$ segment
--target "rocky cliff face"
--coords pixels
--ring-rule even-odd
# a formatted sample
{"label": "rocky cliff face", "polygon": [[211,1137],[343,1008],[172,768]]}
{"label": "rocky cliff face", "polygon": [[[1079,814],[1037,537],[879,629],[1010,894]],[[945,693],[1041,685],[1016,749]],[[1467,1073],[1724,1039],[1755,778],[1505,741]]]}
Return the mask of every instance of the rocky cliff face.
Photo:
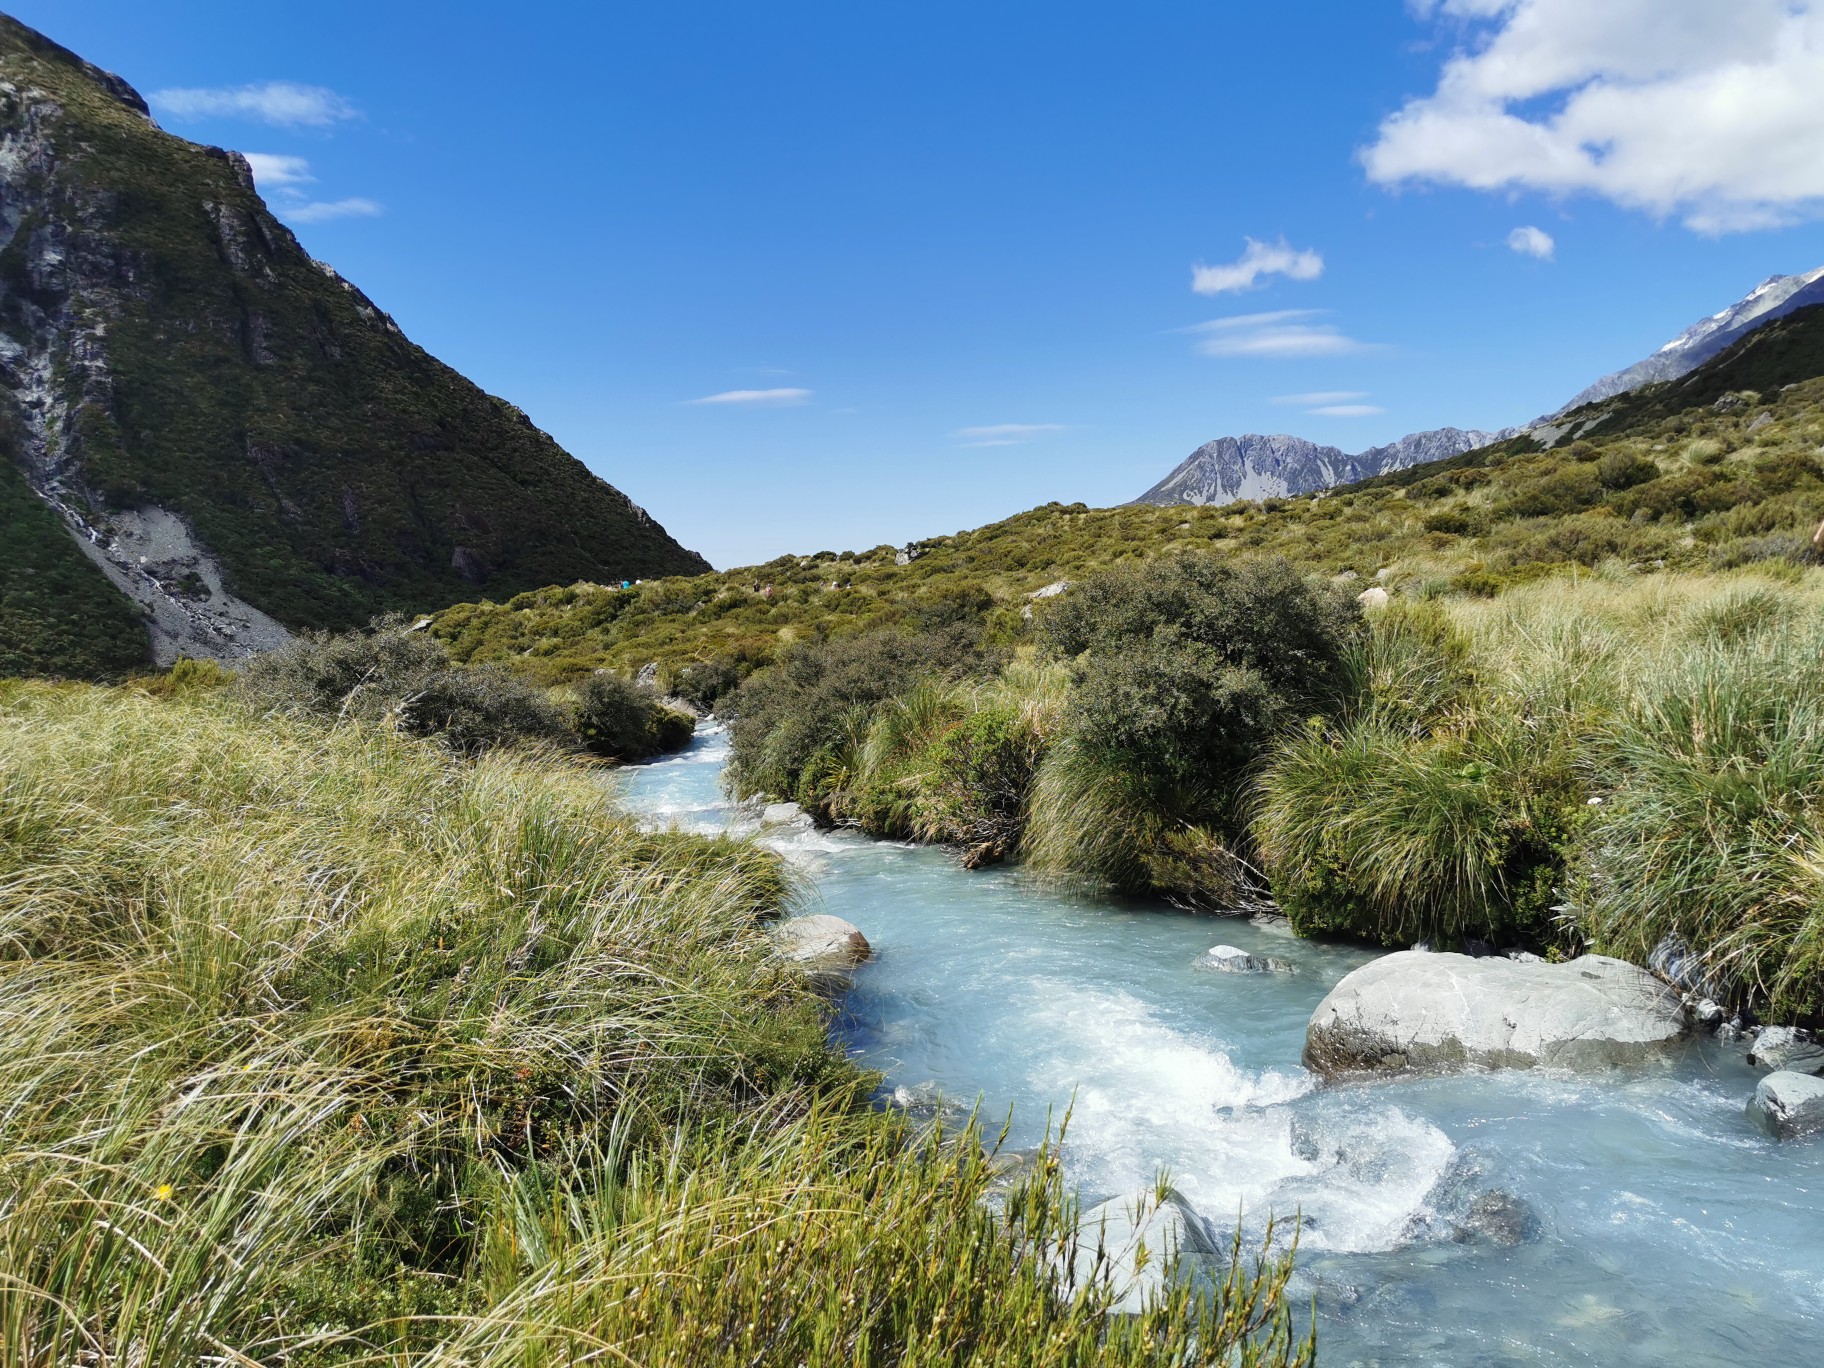
{"label": "rocky cliff face", "polygon": [[1407,435],[1393,443],[1350,455],[1333,446],[1322,446],[1294,436],[1248,434],[1241,437],[1221,437],[1198,448],[1168,475],[1133,502],[1160,505],[1178,504],[1219,505],[1239,499],[1253,499],[1307,493],[1458,454],[1511,436],[1513,431],[1489,432],[1446,428]]}
{"label": "rocky cliff face", "polygon": [[[0,17],[0,459],[0,572],[0,666],[84,673],[94,660],[68,660],[69,612],[37,587],[73,583],[96,604],[124,595],[141,655],[236,657],[283,639],[288,628],[349,626],[385,609],[433,609],[484,592],[496,598],[548,584],[702,572],[708,565],[506,403],[489,396],[412,344],[362,292],[310,257],[260,200],[243,157],[163,134],[133,89],[11,19]],[[98,610],[97,632],[119,632],[122,615]]]}

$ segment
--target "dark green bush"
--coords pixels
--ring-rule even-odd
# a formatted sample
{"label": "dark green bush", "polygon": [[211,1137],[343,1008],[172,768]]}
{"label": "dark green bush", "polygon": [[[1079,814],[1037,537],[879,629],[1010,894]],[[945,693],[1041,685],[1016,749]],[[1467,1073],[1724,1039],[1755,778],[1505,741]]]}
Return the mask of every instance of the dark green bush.
{"label": "dark green bush", "polygon": [[436,737],[458,753],[473,754],[498,745],[539,743],[569,747],[575,739],[560,709],[543,692],[497,666],[454,666],[444,644],[396,616],[376,619],[368,631],[334,634],[307,633],[281,649],[253,659],[242,670],[235,687],[248,702],[261,709],[333,719],[362,718],[387,724],[408,735]]}
{"label": "dark green bush", "polygon": [[1235,561],[1187,554],[1096,575],[1073,591],[1044,618],[1041,631],[1054,653],[1078,662],[1067,726],[1087,755],[1104,757],[1157,784],[1234,789],[1262,748],[1289,720],[1334,709],[1346,682],[1343,655],[1361,629],[1355,601],[1330,587],[1313,585],[1282,559]]}
{"label": "dark green bush", "polygon": [[586,747],[594,754],[623,761],[634,761],[683,748],[694,734],[694,719],[662,704],[655,691],[608,672],[596,672],[578,688],[572,711],[572,728]]}
{"label": "dark green bush", "polygon": [[714,660],[691,662],[678,672],[672,683],[672,693],[704,712],[713,712],[719,701],[737,687],[742,677],[740,665],[730,657],[719,657]]}
{"label": "dark green bush", "polygon": [[1603,455],[1597,464],[1597,477],[1600,484],[1607,490],[1625,490],[1659,478],[1661,472],[1655,461],[1637,456],[1624,448]]}
{"label": "dark green bush", "polygon": [[784,650],[775,664],[752,675],[724,700],[719,712],[729,720],[732,751],[729,780],[740,795],[767,794],[793,798],[827,820],[832,753],[853,742],[874,708],[932,678],[958,678],[993,667],[1001,658],[980,649],[966,624],[944,630],[909,635],[888,630],[818,642],[796,643]]}

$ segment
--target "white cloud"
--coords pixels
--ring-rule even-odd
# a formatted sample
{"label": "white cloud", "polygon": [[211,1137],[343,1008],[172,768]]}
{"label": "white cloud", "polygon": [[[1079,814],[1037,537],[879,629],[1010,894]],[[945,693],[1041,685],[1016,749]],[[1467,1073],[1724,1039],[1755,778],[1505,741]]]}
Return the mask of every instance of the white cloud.
{"label": "white cloud", "polygon": [[373,217],[383,213],[383,206],[368,198],[352,197],[334,201],[313,201],[297,203],[281,203],[274,211],[283,218],[296,223],[313,223],[352,217]]}
{"label": "white cloud", "polygon": [[264,190],[284,191],[300,185],[314,182],[315,178],[310,172],[308,162],[305,158],[289,155],[250,152],[243,154],[250,165],[257,185]]}
{"label": "white cloud", "polygon": [[1824,213],[1824,52],[1824,0],[1423,0],[1413,6],[1422,18],[1441,18],[1460,27],[1461,45],[1443,65],[1433,94],[1411,100],[1385,121],[1361,157],[1371,179],[1381,184],[1434,183],[1492,191],[1537,190],[1555,194],[1590,193],[1657,216],[1679,215],[1692,229],[1712,233],[1778,225]]}
{"label": "white cloud", "polygon": [[1323,258],[1316,250],[1293,250],[1283,236],[1275,243],[1262,242],[1251,238],[1244,239],[1246,245],[1242,256],[1232,263],[1214,266],[1196,263],[1192,271],[1192,288],[1195,293],[1205,295],[1243,291],[1254,287],[1262,276],[1283,275],[1290,279],[1303,281],[1317,279],[1323,272]]}
{"label": "white cloud", "polygon": [[1351,391],[1320,391],[1276,396],[1271,399],[1272,403],[1304,407],[1316,405],[1333,404],[1360,400],[1368,397],[1367,392]]}
{"label": "white cloud", "polygon": [[1273,311],[1212,320],[1183,330],[1200,336],[1195,349],[1202,355],[1217,357],[1289,358],[1345,355],[1368,350],[1368,345],[1342,334],[1333,324],[1314,321],[1322,316],[1322,310],[1301,309]]}
{"label": "white cloud", "polygon": [[961,428],[954,431],[949,435],[967,447],[997,447],[1023,444],[1046,435],[1066,430],[1066,425],[1053,423],[1033,424],[1020,424],[1009,423]]}
{"label": "white cloud", "polygon": [[1551,236],[1535,226],[1526,225],[1514,228],[1506,239],[1506,245],[1514,252],[1543,260],[1553,260],[1555,251],[1555,241]]}
{"label": "white cloud", "polygon": [[324,127],[357,117],[359,112],[353,104],[329,88],[288,82],[267,82],[231,87],[207,88],[172,88],[152,92],[147,100],[160,115],[180,121],[214,117],[247,119],[282,126]]}
{"label": "white cloud", "polygon": [[1307,410],[1308,414],[1333,417],[1356,417],[1380,415],[1386,410],[1379,406],[1367,404],[1337,404],[1320,406]]}
{"label": "white cloud", "polygon": [[802,388],[771,388],[730,390],[686,401],[693,405],[752,407],[785,407],[802,405],[811,398],[813,391]]}

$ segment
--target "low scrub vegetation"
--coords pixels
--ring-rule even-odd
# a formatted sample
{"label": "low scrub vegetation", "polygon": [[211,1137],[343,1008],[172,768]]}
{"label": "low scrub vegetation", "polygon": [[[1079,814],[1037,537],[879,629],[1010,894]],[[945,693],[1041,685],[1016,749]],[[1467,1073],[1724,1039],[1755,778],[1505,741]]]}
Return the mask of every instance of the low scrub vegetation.
{"label": "low scrub vegetation", "polygon": [[825,1043],[824,1010],[802,981],[768,954],[761,925],[789,896],[775,860],[741,843],[643,831],[612,811],[588,768],[494,750],[471,760],[369,723],[253,712],[218,687],[113,690],[0,682],[0,1268],[0,1364],[536,1364],[1310,1364],[1285,1293],[1286,1260],[1219,1262],[1206,1295],[1183,1285],[1136,1317],[1110,1320],[1104,1282],[1063,1283],[1076,1219],[1050,1152],[990,1209],[991,1169],[975,1134],[924,1133],[864,1105],[870,1083]]}
{"label": "low scrub vegetation", "polygon": [[[1569,955],[1590,947],[1640,960],[1667,934],[1693,946],[1737,1005],[1795,1020],[1824,1014],[1818,912],[1824,856],[1817,748],[1824,740],[1824,572],[1769,565],[1723,575],[1636,574],[1621,568],[1512,586],[1491,597],[1403,593],[1363,618],[1348,596],[1278,560],[1218,562],[1185,555],[1093,576],[1035,611],[1035,644],[961,668],[891,634],[835,640],[797,659],[858,662],[865,689],[765,669],[731,697],[738,772],[747,791],[794,795],[822,817],[879,835],[955,843],[969,865],[1019,858],[1034,874],[1096,888],[1152,893],[1189,907],[1228,908],[1272,896],[1300,931],[1393,945],[1486,943]],[[788,743],[810,761],[796,771],[772,769]]]}
{"label": "low scrub vegetation", "polygon": [[470,755],[507,745],[577,748],[620,761],[640,760],[687,745],[695,726],[692,716],[665,705],[652,689],[599,670],[557,696],[498,665],[457,666],[443,643],[397,616],[377,619],[365,633],[309,634],[247,663],[233,683],[238,695],[259,709],[298,716],[379,723],[407,736],[435,737],[455,752]]}

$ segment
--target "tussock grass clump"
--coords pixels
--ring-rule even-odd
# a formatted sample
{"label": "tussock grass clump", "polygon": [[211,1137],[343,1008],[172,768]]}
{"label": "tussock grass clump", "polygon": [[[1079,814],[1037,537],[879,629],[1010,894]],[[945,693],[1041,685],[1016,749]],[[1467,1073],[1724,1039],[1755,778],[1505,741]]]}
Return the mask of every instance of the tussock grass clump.
{"label": "tussock grass clump", "polygon": [[826,1046],[819,1004],[767,954],[759,923],[787,897],[777,861],[738,843],[641,831],[613,812],[587,770],[491,753],[471,763],[382,729],[251,715],[216,689],[175,695],[0,683],[0,1269],[0,1364],[389,1363],[1226,1363],[1246,1335],[1245,1362],[1310,1362],[1291,1330],[1280,1260],[1219,1270],[1219,1296],[1193,1306],[1181,1292],[1133,1326],[1104,1327],[1105,1287],[1053,1287],[1043,1254],[1069,1238],[1070,1213],[1054,1163],[1044,1162],[992,1222],[982,1206],[990,1178],[978,1145],[945,1138],[907,1148],[905,1124],[865,1109],[866,1082]]}
{"label": "tussock grass clump", "polygon": [[1824,655],[1824,631],[1814,610],[1802,627],[1790,622],[1791,603],[1776,610],[1757,594],[1723,598],[1694,617],[1695,639],[1644,673],[1609,739],[1616,769],[1602,819],[1579,849],[1578,919],[1586,935],[1610,952],[1642,960],[1663,936],[1676,935],[1699,953],[1711,978],[1730,985],[1737,1000],[1785,1020],[1824,1013]]}

